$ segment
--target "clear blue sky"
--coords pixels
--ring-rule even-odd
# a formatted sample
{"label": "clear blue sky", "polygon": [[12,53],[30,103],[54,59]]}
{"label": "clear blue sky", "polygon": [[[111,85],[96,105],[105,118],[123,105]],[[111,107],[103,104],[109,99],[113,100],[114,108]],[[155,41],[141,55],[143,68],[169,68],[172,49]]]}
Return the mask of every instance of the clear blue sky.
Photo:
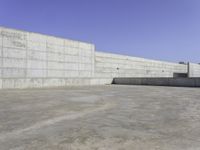
{"label": "clear blue sky", "polygon": [[47,34],[83,41],[94,43],[97,50],[107,52],[143,57],[152,59],[172,61],[174,62],[183,61],[200,62],[200,0],[0,0],[0,25],[3,26]]}

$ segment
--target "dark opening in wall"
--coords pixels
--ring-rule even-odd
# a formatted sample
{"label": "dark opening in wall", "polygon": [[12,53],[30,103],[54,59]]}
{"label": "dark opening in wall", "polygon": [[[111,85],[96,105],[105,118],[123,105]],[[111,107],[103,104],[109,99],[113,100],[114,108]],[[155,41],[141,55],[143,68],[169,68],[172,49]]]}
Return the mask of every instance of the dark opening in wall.
{"label": "dark opening in wall", "polygon": [[173,73],[173,77],[176,78],[187,78],[188,76],[188,74],[186,73]]}

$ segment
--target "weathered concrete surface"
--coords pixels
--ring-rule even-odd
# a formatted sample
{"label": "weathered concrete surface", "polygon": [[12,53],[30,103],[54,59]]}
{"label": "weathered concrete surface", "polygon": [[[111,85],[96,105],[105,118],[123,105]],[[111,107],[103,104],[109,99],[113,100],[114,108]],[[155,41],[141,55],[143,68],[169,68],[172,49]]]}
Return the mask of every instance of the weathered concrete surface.
{"label": "weathered concrete surface", "polygon": [[[80,85],[85,85],[85,80],[83,79],[83,82],[80,82],[82,78],[86,79],[94,77],[94,52],[95,48],[93,44],[71,40],[50,36],[29,32],[22,31],[1,27],[0,28],[0,78],[2,81],[2,87],[0,83],[0,88],[22,88],[41,87],[52,86],[52,81],[54,86],[72,85],[69,82],[73,82],[73,78],[77,78]],[[72,79],[71,81],[64,84],[65,80],[69,80]],[[87,85],[91,85],[88,82]],[[43,81],[45,82],[43,85]]]}
{"label": "weathered concrete surface", "polygon": [[161,87],[141,86],[119,86],[80,87],[48,89],[12,90],[0,90],[0,150],[42,150],[46,149],[51,150],[130,150],[200,150],[200,89],[194,88]]}
{"label": "weathered concrete surface", "polygon": [[188,63],[188,76],[191,77],[200,77],[200,64]]}
{"label": "weathered concrete surface", "polygon": [[114,78],[113,80],[113,84],[130,85],[144,85],[161,86],[170,86],[187,87],[200,87],[200,78]]}
{"label": "weathered concrete surface", "polygon": [[[173,73],[187,73],[188,69],[187,65],[147,59],[106,53],[97,52],[94,44],[70,40],[52,36],[35,33],[0,27],[0,89],[15,88],[51,87],[52,86],[70,86],[74,84],[83,85],[91,85],[90,83],[110,84],[110,80],[102,80],[102,78],[127,77],[173,77]],[[198,71],[194,67],[193,72],[196,76]],[[95,82],[93,78],[97,79]]]}
{"label": "weathered concrete surface", "polygon": [[175,73],[187,73],[187,65],[174,63],[169,62],[152,60],[143,58],[133,57],[108,53],[99,52],[95,52],[95,76],[98,77],[111,77],[115,78],[116,77],[173,77],[174,72]]}

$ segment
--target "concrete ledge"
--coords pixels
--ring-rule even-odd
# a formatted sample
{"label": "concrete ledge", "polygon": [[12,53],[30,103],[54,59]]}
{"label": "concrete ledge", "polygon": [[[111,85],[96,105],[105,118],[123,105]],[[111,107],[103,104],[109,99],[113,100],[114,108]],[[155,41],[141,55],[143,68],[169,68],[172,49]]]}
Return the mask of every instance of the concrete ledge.
{"label": "concrete ledge", "polygon": [[113,84],[117,84],[130,85],[147,85],[164,86],[172,86],[189,87],[200,87],[200,78],[114,78],[113,80]]}

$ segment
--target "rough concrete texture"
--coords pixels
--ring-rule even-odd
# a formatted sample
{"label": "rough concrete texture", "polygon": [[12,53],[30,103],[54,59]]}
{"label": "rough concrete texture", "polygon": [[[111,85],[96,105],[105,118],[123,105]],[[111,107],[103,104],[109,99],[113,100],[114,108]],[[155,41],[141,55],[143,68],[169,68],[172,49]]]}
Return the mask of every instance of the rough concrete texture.
{"label": "rough concrete texture", "polygon": [[191,77],[200,77],[200,64],[189,63],[188,66],[188,76]]}
{"label": "rough concrete texture", "polygon": [[[0,57],[1,67],[0,65],[2,84],[2,88],[19,88],[19,86],[14,86],[19,83],[22,84],[22,87],[34,87],[35,84],[33,82],[37,83],[37,87],[42,87],[46,85],[52,86],[51,85],[52,80],[57,80],[58,87],[63,80],[68,80],[72,78],[90,78],[94,77],[94,45],[86,43],[75,41],[49,36],[28,32],[21,31],[5,28],[0,27],[0,41],[1,53]],[[46,83],[42,84],[45,78]],[[84,82],[81,84],[84,85]]]}
{"label": "rough concrete texture", "polygon": [[194,88],[160,87],[142,86],[98,86],[94,87],[83,87],[40,89],[16,90],[1,90],[0,93],[0,150],[42,150],[46,149],[51,150],[122,150],[200,150],[200,89]]}
{"label": "rough concrete texture", "polygon": [[172,63],[168,62],[151,60],[142,58],[133,57],[120,55],[105,53],[100,52],[96,52],[95,55],[95,73],[96,77],[173,77],[174,72],[175,73],[187,73],[187,65],[181,64]]}
{"label": "rough concrete texture", "polygon": [[105,84],[105,83],[109,84],[111,79],[115,77],[172,77],[174,73],[187,73],[187,65],[151,60],[146,59],[113,54],[98,52],[96,52],[94,44],[92,44],[49,36],[35,33],[22,31],[0,27],[0,88],[6,89],[9,88],[25,88],[54,86],[81,85],[92,85],[89,83]]}

